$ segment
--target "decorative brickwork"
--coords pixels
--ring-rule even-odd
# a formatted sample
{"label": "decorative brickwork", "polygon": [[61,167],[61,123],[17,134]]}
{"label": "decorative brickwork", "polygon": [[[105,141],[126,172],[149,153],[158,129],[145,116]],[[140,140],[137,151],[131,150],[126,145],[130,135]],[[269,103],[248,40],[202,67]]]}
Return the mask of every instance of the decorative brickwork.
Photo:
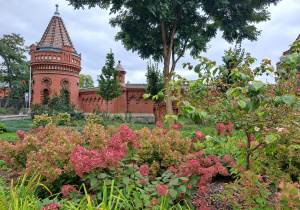
{"label": "decorative brickwork", "polygon": [[[47,95],[51,98],[55,92],[60,93],[61,87],[65,85],[70,94],[71,101],[75,104],[78,109],[88,113],[98,110],[102,112],[106,112],[107,101],[103,100],[96,92],[97,88],[79,89],[79,74],[81,70],[81,54],[77,54],[69,35],[63,22],[59,16],[58,9],[57,9],[37,46],[31,45],[30,49],[31,55],[31,66],[33,73],[32,95],[31,99],[33,103],[43,103]],[[153,113],[153,101],[143,99],[143,94],[145,94],[145,85],[141,84],[125,84],[125,78],[126,72],[121,64],[120,60],[115,68],[120,74],[119,79],[121,83],[123,92],[122,95],[108,102],[108,111],[111,113],[122,113],[126,112],[137,113]]]}

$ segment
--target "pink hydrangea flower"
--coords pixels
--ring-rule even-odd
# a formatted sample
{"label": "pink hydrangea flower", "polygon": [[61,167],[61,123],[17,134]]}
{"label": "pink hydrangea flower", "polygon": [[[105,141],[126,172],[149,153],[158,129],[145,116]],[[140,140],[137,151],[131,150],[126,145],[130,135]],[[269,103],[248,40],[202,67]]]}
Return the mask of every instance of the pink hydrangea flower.
{"label": "pink hydrangea flower", "polygon": [[163,128],[164,127],[162,123],[159,121],[158,122],[157,120],[156,125],[158,128]]}
{"label": "pink hydrangea flower", "polygon": [[223,161],[226,163],[230,163],[234,160],[229,156],[227,155],[223,157]]}
{"label": "pink hydrangea flower", "polygon": [[142,178],[140,178],[141,184],[144,185],[146,184],[146,179]]}
{"label": "pink hydrangea flower", "polygon": [[29,132],[30,134],[35,133],[37,132],[33,129],[30,129]]}
{"label": "pink hydrangea flower", "polygon": [[200,131],[196,131],[195,134],[196,138],[201,141],[204,140],[205,136],[205,134]]}
{"label": "pink hydrangea flower", "polygon": [[139,170],[142,176],[148,176],[150,172],[149,171],[148,166],[145,164],[143,164],[140,168]]}
{"label": "pink hydrangea flower", "polygon": [[67,197],[71,194],[69,193],[79,193],[78,189],[77,191],[76,188],[70,185],[64,185],[61,190],[64,197]]}
{"label": "pink hydrangea flower", "polygon": [[21,140],[23,140],[27,134],[26,132],[21,130],[17,130],[16,133]]}
{"label": "pink hydrangea flower", "polygon": [[250,140],[251,142],[255,140],[255,137],[252,133],[250,136]]}
{"label": "pink hydrangea flower", "polygon": [[171,166],[167,168],[167,172],[168,171],[176,172],[178,170],[173,166]]}
{"label": "pink hydrangea flower", "polygon": [[226,128],[222,123],[218,123],[220,124],[217,124],[217,128],[216,129],[219,134],[221,134],[225,132]]}
{"label": "pink hydrangea flower", "polygon": [[[165,185],[161,185],[157,187],[157,190],[160,196],[165,196],[166,193],[168,189],[169,188]],[[168,193],[169,195],[169,192]]]}
{"label": "pink hydrangea flower", "polygon": [[233,131],[233,124],[230,122],[229,124],[225,126],[228,132],[229,130],[229,132]]}
{"label": "pink hydrangea flower", "polygon": [[60,206],[60,203],[50,203],[48,204],[43,208],[40,210],[58,210]]}
{"label": "pink hydrangea flower", "polygon": [[44,127],[43,126],[39,126],[36,130],[36,132],[40,132],[44,131]]}

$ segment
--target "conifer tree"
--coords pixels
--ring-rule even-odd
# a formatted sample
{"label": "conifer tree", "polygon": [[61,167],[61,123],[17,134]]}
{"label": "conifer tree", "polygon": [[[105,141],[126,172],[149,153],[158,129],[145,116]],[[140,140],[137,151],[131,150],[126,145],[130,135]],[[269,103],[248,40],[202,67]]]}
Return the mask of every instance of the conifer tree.
{"label": "conifer tree", "polygon": [[[162,102],[164,98],[163,95],[157,96],[159,97],[153,97],[156,95],[162,90],[164,89],[163,73],[158,69],[158,64],[152,64],[151,61],[147,63],[147,71],[145,77],[146,75],[147,81],[147,86],[145,89],[145,90],[147,94],[144,95],[144,98],[149,99],[151,99],[155,101],[155,104]],[[157,116],[157,106],[155,106],[156,108],[156,118]]]}
{"label": "conifer tree", "polygon": [[107,113],[108,111],[108,102],[113,99],[118,97],[123,94],[122,93],[120,81],[118,79],[119,74],[120,76],[120,72],[116,71],[114,67],[115,63],[114,59],[114,55],[111,50],[110,53],[108,53],[106,57],[106,61],[105,65],[102,69],[102,74],[98,76],[99,89],[95,92],[98,94],[107,102]]}

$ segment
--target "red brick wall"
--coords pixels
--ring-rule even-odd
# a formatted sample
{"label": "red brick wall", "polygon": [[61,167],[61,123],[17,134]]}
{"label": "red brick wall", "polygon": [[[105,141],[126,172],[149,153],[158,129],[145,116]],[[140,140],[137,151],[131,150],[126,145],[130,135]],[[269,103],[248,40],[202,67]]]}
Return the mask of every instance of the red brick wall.
{"label": "red brick wall", "polygon": [[[126,112],[137,113],[153,113],[153,106],[154,102],[150,100],[143,99],[142,95],[146,93],[144,89],[130,89],[123,86],[123,94],[119,97],[109,101],[108,109],[110,113],[122,113]],[[106,101],[101,98],[100,95],[96,94],[95,91],[97,89],[81,89],[79,95],[79,99],[78,108],[83,111],[87,113],[91,113],[95,110],[99,108],[101,112],[106,111],[106,105],[107,105]]]}
{"label": "red brick wall", "polygon": [[62,85],[66,86],[70,94],[70,98],[71,102],[78,106],[79,86],[79,74],[81,70],[81,54],[77,55],[73,53],[71,47],[64,46],[61,51],[54,52],[50,51],[37,51],[35,45],[31,45],[30,49],[31,53],[31,66],[33,73],[32,93],[31,100],[32,103],[42,103],[44,98],[44,92],[46,89],[50,98],[51,98],[55,92],[59,95],[62,87]]}

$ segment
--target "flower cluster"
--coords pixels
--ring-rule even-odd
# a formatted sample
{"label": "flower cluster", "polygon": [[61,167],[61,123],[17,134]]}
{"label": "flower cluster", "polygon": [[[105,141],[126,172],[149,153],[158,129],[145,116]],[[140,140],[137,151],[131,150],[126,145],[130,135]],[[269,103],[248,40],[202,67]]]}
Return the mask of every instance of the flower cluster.
{"label": "flower cluster", "polygon": [[158,122],[157,120],[156,125],[158,128],[163,128],[164,127],[162,123],[159,121]]}
{"label": "flower cluster", "polygon": [[233,135],[232,133],[233,129],[233,125],[231,122],[227,125],[225,125],[221,123],[217,124],[216,131],[217,129],[218,134],[222,135],[222,137],[224,137],[228,135],[232,136]]}
{"label": "flower cluster", "polygon": [[43,208],[40,210],[58,210],[60,206],[60,203],[50,203],[48,204]]}
{"label": "flower cluster", "polygon": [[17,130],[16,133],[21,140],[25,140],[24,139],[27,134],[26,132],[21,130]]}
{"label": "flower cluster", "polygon": [[[168,191],[168,187],[165,185],[159,185],[157,188],[158,194],[161,196],[165,196],[167,191]],[[169,192],[168,193],[169,195]]]}
{"label": "flower cluster", "polygon": [[38,127],[38,126],[42,126],[41,125],[45,127],[48,124],[52,122],[52,118],[49,116],[47,115],[49,114],[43,114],[41,115],[35,115],[34,117],[33,124]]}
{"label": "flower cluster", "polygon": [[139,170],[142,176],[144,176],[144,177],[149,175],[149,173],[150,173],[147,165],[145,164],[142,165],[142,167],[141,165]]}
{"label": "flower cluster", "polygon": [[71,193],[79,193],[79,191],[74,187],[70,185],[64,185],[61,190],[61,191],[63,195],[63,196],[68,198]]}
{"label": "flower cluster", "polygon": [[196,138],[201,141],[205,139],[205,134],[200,131],[196,131],[195,134]]}
{"label": "flower cluster", "polygon": [[184,127],[179,121],[178,123],[172,126],[171,129],[174,130],[178,130],[180,127],[183,131]]}

